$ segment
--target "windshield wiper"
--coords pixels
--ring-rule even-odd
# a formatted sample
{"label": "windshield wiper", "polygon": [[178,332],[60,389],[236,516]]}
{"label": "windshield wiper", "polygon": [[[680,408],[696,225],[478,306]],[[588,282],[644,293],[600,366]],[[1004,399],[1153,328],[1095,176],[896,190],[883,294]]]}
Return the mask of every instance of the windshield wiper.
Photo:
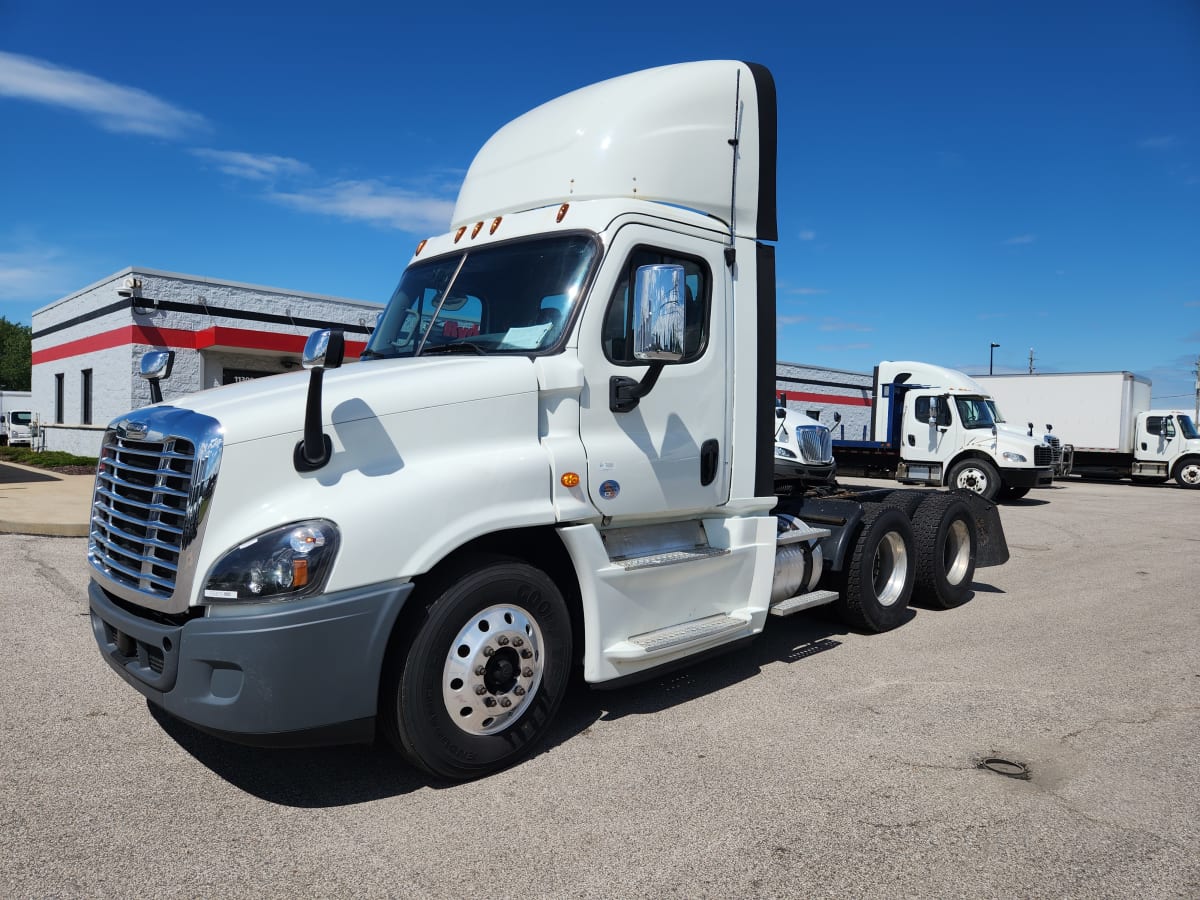
{"label": "windshield wiper", "polygon": [[427,355],[440,352],[448,353],[465,352],[472,352],[478,355],[487,355],[485,350],[476,344],[469,341],[456,341],[448,343],[430,346],[426,346],[420,355]]}

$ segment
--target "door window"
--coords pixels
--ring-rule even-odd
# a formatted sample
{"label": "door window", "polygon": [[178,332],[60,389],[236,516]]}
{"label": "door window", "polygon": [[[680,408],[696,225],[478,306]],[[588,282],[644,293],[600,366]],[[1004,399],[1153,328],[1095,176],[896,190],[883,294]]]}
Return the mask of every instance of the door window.
{"label": "door window", "polygon": [[711,280],[708,268],[703,261],[645,247],[637,247],[631,253],[612,295],[606,312],[602,339],[605,354],[610,361],[622,365],[642,365],[633,357],[633,300],[631,288],[638,268],[647,265],[666,264],[683,266],[685,273],[685,338],[684,353],[680,363],[687,363],[702,356],[708,344]]}

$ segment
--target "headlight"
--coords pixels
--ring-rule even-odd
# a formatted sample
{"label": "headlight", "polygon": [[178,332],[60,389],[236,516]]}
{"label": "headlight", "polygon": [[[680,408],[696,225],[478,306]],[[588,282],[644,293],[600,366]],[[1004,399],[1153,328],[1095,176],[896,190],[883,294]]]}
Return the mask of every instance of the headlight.
{"label": "headlight", "polygon": [[778,457],[793,459],[797,458],[796,454],[790,450],[784,447],[776,446],[775,451],[775,455]]}
{"label": "headlight", "polygon": [[323,587],[338,548],[339,534],[334,524],[324,520],[311,520],[296,523],[261,534],[229,551],[211,568],[204,586],[203,599],[217,601],[243,601],[288,600],[318,594]]}
{"label": "headlight", "polygon": [[1007,461],[1023,463],[1027,461],[1027,458],[1022,454],[1010,451],[1004,451],[1001,456]]}

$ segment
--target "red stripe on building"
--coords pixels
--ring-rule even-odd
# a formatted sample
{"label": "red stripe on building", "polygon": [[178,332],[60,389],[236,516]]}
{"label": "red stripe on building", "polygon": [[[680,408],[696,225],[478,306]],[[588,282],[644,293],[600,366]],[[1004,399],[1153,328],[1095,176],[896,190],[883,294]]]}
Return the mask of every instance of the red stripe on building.
{"label": "red stripe on building", "polygon": [[795,401],[825,403],[833,403],[842,405],[861,406],[871,407],[872,402],[870,397],[826,394],[782,390],[775,393],[789,401]]}
{"label": "red stripe on building", "polygon": [[[125,345],[138,344],[174,349],[202,349],[223,348],[301,354],[308,336],[214,326],[200,331],[131,325],[33,352],[32,364],[40,364]],[[347,357],[358,357],[366,347],[365,342],[346,340],[346,353]]]}

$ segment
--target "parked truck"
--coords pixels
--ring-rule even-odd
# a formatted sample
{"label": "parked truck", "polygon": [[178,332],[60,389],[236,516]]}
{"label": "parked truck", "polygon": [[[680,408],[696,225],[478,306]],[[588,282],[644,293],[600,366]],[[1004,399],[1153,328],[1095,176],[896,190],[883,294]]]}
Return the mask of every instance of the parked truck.
{"label": "parked truck", "polygon": [[781,401],[776,409],[775,456],[775,492],[779,494],[836,486],[836,463],[833,456],[832,435],[828,426],[787,408]]}
{"label": "parked truck", "polygon": [[1074,452],[1072,472],[1083,477],[1127,478],[1140,483],[1161,483],[1173,478],[1181,487],[1200,488],[1200,435],[1193,417],[1184,410],[1151,407],[1151,381],[1126,371],[979,376],[979,380],[1006,408],[1021,409],[1039,422],[1053,423],[1071,436]]}
{"label": "parked truck", "polygon": [[[997,508],[970,493],[890,490],[817,498],[773,494],[776,115],[774,81],[762,65],[715,61],[668,66],[606,81],[553,100],[505,125],[478,151],[460,191],[448,233],[421,240],[359,362],[341,367],[341,333],[319,331],[307,342],[304,371],[220,388],[138,410],[114,420],[102,440],[89,542],[91,623],[104,659],[152,703],[206,731],[243,742],[293,745],[387,738],[412,763],[448,779],[477,777],[517,761],[547,732],[574,667],[591,686],[622,686],[751,640],[771,618],[830,603],[854,626],[873,632],[899,625],[914,593],[943,608],[966,601],[976,567],[1002,564],[1009,556]],[[148,353],[142,372],[155,383],[168,357]]]}
{"label": "parked truck", "polygon": [[[886,475],[906,484],[954,487],[972,491],[990,500],[1011,500],[1024,496],[1031,488],[1048,486],[1053,480],[1054,449],[1043,441],[1015,429],[997,427],[987,393],[974,379],[958,371],[920,361],[883,361],[874,369],[869,400],[869,424],[861,437],[834,436],[833,455],[842,474]],[[825,403],[818,394],[806,394],[806,405],[840,423],[843,410],[842,402],[833,397]]]}
{"label": "parked truck", "polygon": [[34,414],[31,409],[31,391],[0,391],[0,445],[19,445],[32,446],[34,431]]}

